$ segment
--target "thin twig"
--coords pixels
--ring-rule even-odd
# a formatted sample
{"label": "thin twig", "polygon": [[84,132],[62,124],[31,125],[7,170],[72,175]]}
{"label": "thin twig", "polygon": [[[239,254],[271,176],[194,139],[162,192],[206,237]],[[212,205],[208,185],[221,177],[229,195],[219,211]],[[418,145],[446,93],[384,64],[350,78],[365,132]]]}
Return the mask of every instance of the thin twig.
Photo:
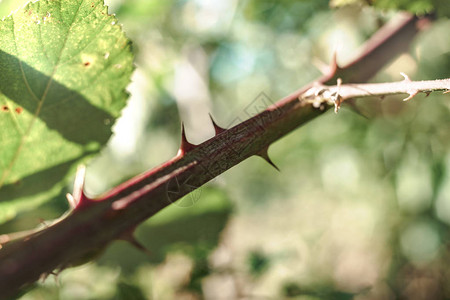
{"label": "thin twig", "polygon": [[317,83],[303,94],[299,96],[299,100],[307,103],[311,103],[314,107],[320,107],[325,104],[334,105],[335,107],[335,112],[337,112],[342,102],[350,99],[379,96],[377,97],[399,94],[408,94],[408,97],[402,100],[407,101],[411,99],[421,92],[428,94],[435,91],[443,91],[447,94],[450,89],[450,78],[438,80],[418,81],[411,81],[408,76],[403,73],[401,73],[404,77],[404,81],[395,82],[360,84],[342,84],[340,79],[336,85],[330,86]]}

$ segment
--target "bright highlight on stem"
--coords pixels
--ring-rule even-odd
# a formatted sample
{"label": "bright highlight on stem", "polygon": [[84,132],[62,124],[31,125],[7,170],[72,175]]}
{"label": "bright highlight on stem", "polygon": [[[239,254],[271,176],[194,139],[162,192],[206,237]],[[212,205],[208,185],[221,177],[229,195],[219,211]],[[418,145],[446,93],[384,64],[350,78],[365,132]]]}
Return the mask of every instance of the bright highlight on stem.
{"label": "bright highlight on stem", "polygon": [[323,107],[324,104],[334,105],[336,114],[342,102],[351,99],[369,97],[381,97],[398,94],[408,94],[404,101],[410,100],[418,94],[422,92],[428,96],[432,91],[443,91],[447,94],[450,90],[450,78],[438,80],[416,81],[411,81],[407,74],[401,73],[404,78],[404,81],[395,82],[360,84],[342,84],[339,78],[337,85],[329,86],[318,83],[299,96],[299,100],[306,103],[310,103],[315,107]]}

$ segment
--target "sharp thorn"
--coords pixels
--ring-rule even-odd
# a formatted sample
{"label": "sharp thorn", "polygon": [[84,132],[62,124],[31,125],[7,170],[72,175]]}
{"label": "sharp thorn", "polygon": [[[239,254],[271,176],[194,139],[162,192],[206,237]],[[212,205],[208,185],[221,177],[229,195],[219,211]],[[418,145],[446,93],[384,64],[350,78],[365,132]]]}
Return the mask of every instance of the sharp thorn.
{"label": "sharp thorn", "polygon": [[38,219],[40,224],[43,228],[48,228],[51,224],[52,223],[48,224],[47,224],[46,220],[41,218]]}
{"label": "sharp thorn", "polygon": [[138,241],[135,238],[127,242],[130,242],[132,246],[146,254],[146,255],[150,256],[153,254]]}
{"label": "sharp thorn", "polygon": [[86,167],[83,165],[79,165],[77,169],[74,182],[73,193],[73,197],[75,201],[80,201],[78,200],[82,198],[85,182]]}
{"label": "sharp thorn", "polygon": [[270,158],[268,154],[268,148],[265,148],[256,155],[260,156],[262,158],[278,171],[281,172],[280,170]]}
{"label": "sharp thorn", "polygon": [[137,249],[141,251],[147,255],[150,256],[152,255],[150,251],[142,244],[137,240],[133,234],[134,230],[126,232],[124,235],[123,234],[120,238],[120,239],[129,243]]}
{"label": "sharp thorn", "polygon": [[181,142],[180,149],[179,147],[178,155],[183,155],[196,147],[196,145],[192,144],[187,140],[184,123],[182,123]]}
{"label": "sharp thorn", "polygon": [[57,270],[53,271],[52,271],[44,273],[40,276],[40,281],[41,279],[43,284],[51,274],[52,275],[53,275],[55,279],[55,283],[59,286],[59,283],[58,278],[61,273],[61,270],[57,271]]}
{"label": "sharp thorn", "polygon": [[399,73],[404,77],[404,81],[409,82],[411,82],[411,80],[408,75],[402,72]]}
{"label": "sharp thorn", "polygon": [[218,135],[223,132],[227,130],[226,129],[219,126],[217,124],[214,120],[211,114],[209,114],[211,121],[214,127],[215,133],[215,135]]}
{"label": "sharp thorn", "polygon": [[[80,165],[77,169],[74,182],[73,192],[71,196],[66,195],[70,205],[75,209],[79,209],[87,206],[93,203],[92,202],[85,194],[84,191],[85,182],[86,166],[84,165]],[[74,204],[70,204],[71,201]]]}
{"label": "sharp thorn", "polygon": [[337,63],[337,51],[334,51],[331,60],[329,64],[328,64],[317,58],[313,58],[312,62],[317,69],[325,76],[329,76],[331,77],[335,75],[340,68]]}
{"label": "sharp thorn", "polygon": [[409,96],[408,97],[403,99],[403,101],[407,101],[410,100],[417,95],[419,91],[415,90],[414,91],[410,91],[409,94]]}
{"label": "sharp thorn", "polygon": [[333,52],[332,58],[330,64],[330,75],[333,76],[337,73],[337,71],[341,69],[338,64],[337,61],[337,52],[336,48]]}

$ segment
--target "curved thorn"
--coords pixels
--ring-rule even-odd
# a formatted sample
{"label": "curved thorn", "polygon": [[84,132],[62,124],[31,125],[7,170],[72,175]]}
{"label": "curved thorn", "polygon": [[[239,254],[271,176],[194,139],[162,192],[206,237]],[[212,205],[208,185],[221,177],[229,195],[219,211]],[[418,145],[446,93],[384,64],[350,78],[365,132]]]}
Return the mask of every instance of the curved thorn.
{"label": "curved thorn", "polygon": [[411,80],[408,75],[402,72],[399,73],[404,77],[404,81],[409,82],[411,82]]}
{"label": "curved thorn", "polygon": [[403,101],[407,101],[412,99],[414,97],[420,92],[416,90],[413,91],[411,91],[410,90],[409,95],[408,97],[403,99]]}
{"label": "curved thorn", "polygon": [[79,165],[76,172],[74,183],[73,192],[71,196],[72,197],[66,196],[69,202],[69,204],[73,198],[73,201],[74,209],[78,209],[83,208],[93,203],[92,202],[85,194],[84,191],[85,182],[86,166],[84,165]]}
{"label": "curved thorn", "polygon": [[48,272],[41,274],[40,279],[42,282],[43,284],[46,280],[50,275],[57,276],[57,274],[53,271],[49,272]]}
{"label": "curved thorn", "polygon": [[178,153],[178,155],[183,155],[196,147],[196,145],[192,144],[187,140],[184,123],[182,123],[181,140],[181,144]]}
{"label": "curved thorn", "polygon": [[270,158],[268,154],[268,148],[265,148],[257,154],[256,155],[260,156],[262,158],[272,166],[278,171],[281,172],[280,170],[273,162]]}
{"label": "curved thorn", "polygon": [[218,135],[223,132],[227,130],[226,129],[219,126],[217,124],[214,120],[211,114],[209,114],[211,121],[214,127],[215,133],[215,135]]}
{"label": "curved thorn", "polygon": [[337,51],[335,50],[334,49],[331,60],[328,64],[317,58],[313,58],[312,62],[317,69],[325,76],[329,76],[331,77],[335,75],[340,68],[337,63]]}
{"label": "curved thorn", "polygon": [[134,230],[130,230],[132,231],[128,231],[122,235],[119,239],[125,241],[129,243],[137,249],[141,251],[147,255],[150,256],[152,255],[150,251],[142,244],[138,241],[134,235]]}
{"label": "curved thorn", "polygon": [[86,167],[83,165],[79,165],[77,169],[74,182],[73,193],[73,197],[75,201],[78,201],[82,198],[85,182]]}
{"label": "curved thorn", "polygon": [[78,209],[78,208],[86,206],[90,200],[85,196],[84,192],[85,178],[86,170],[86,166],[84,165],[79,165],[76,172],[72,196],[74,205],[74,208]]}
{"label": "curved thorn", "polygon": [[337,61],[337,52],[336,48],[333,52],[332,58],[330,64],[330,75],[333,76],[337,73],[337,71],[341,69],[338,64]]}

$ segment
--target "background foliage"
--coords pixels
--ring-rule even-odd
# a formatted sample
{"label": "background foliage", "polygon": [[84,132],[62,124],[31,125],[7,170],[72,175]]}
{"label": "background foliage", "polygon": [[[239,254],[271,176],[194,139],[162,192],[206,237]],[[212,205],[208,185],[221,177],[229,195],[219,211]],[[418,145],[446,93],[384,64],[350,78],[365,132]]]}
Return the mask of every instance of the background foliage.
{"label": "background foliage", "polygon": [[[364,117],[344,108],[338,115],[326,114],[273,145],[269,152],[282,171],[277,173],[259,158],[251,158],[148,221],[138,229],[138,238],[152,253],[146,255],[121,242],[114,243],[97,262],[65,271],[55,280],[49,279],[21,299],[190,299],[230,299],[238,297],[258,298],[335,299],[386,299],[400,297],[411,299],[449,298],[448,250],[450,214],[449,96],[434,94],[405,104],[397,97],[359,101],[358,105]],[[342,5],[344,1],[331,1],[340,8],[331,10],[328,1],[316,0],[290,1],[184,0],[119,0],[109,1],[110,11],[115,12],[129,38],[133,41],[137,66],[130,89],[131,97],[107,147],[88,167],[87,186],[89,194],[99,194],[124,179],[159,164],[175,155],[179,144],[180,118],[186,123],[188,139],[199,143],[214,133],[206,113],[210,112],[221,126],[230,126],[248,118],[268,104],[320,76],[318,68],[337,49],[340,64],[350,60],[358,51],[358,47],[382,24],[396,13],[392,10],[379,10],[354,0],[351,6]],[[385,68],[373,81],[400,80],[399,72],[405,72],[413,79],[449,78],[450,61],[449,20],[443,16],[417,38],[410,51]],[[41,220],[58,217],[68,208],[62,194],[36,210],[24,213],[0,228],[2,233],[35,227]],[[380,8],[407,8],[424,13],[440,1],[388,1],[372,1]],[[19,4],[4,0],[0,5],[0,12],[5,15]]]}

